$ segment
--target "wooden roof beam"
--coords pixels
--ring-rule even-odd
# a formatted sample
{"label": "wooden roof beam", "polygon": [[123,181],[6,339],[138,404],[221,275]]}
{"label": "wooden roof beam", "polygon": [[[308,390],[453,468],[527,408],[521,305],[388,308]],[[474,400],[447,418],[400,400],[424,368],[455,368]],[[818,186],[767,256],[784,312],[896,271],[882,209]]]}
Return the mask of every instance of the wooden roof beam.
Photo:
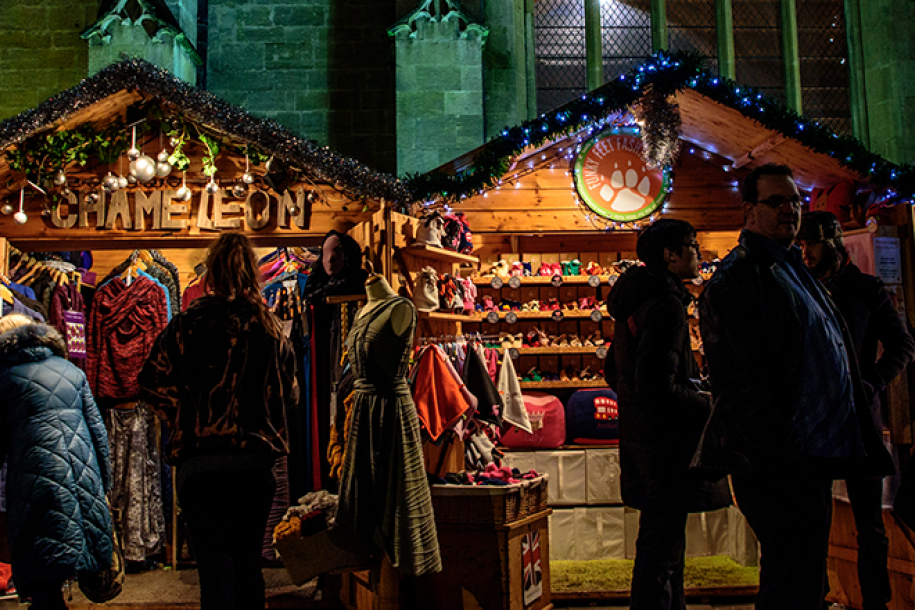
{"label": "wooden roof beam", "polygon": [[777,134],[756,147],[736,160],[732,165],[735,169],[744,166],[757,159],[767,152],[773,149],[786,140],[785,136],[781,134]]}

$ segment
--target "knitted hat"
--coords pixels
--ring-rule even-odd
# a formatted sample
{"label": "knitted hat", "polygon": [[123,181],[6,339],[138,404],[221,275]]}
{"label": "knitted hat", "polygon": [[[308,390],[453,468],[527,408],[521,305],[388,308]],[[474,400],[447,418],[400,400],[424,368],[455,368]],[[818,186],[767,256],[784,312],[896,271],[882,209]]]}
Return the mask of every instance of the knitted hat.
{"label": "knitted hat", "polygon": [[812,211],[803,213],[801,225],[796,236],[796,241],[815,242],[831,241],[837,246],[844,246],[844,235],[842,227],[833,213],[824,211]]}

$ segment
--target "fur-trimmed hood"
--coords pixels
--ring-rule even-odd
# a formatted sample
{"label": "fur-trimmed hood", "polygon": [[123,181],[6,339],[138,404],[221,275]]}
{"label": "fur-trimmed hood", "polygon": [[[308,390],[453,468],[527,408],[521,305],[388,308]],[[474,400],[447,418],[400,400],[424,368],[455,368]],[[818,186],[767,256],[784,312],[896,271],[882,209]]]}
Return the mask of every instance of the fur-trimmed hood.
{"label": "fur-trimmed hood", "polygon": [[25,362],[31,362],[45,359],[53,355],[66,359],[68,352],[65,341],[58,331],[52,326],[41,323],[28,324],[0,334],[0,366],[8,366]]}

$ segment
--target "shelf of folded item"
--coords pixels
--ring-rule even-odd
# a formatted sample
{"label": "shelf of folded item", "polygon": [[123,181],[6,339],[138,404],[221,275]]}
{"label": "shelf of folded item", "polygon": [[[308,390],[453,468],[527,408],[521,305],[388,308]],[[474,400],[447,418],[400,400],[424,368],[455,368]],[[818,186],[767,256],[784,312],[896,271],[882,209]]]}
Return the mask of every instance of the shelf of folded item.
{"label": "shelf of folded item", "polygon": [[[521,286],[549,286],[552,282],[552,277],[546,276],[520,276]],[[582,275],[580,276],[562,276],[563,285],[588,285],[589,276]],[[480,286],[490,286],[494,276],[477,276],[470,279],[474,284]],[[607,275],[600,275],[601,284],[605,284],[613,276]],[[502,278],[504,283],[503,288],[510,288],[508,285],[509,278]]]}
{"label": "shelf of folded item", "polygon": [[479,258],[471,255],[467,255],[443,248],[427,245],[412,245],[400,249],[404,253],[409,254],[417,257],[455,263],[469,263],[474,264],[479,263]]}
{"label": "shelf of folded item", "polygon": [[[515,313],[519,320],[530,319],[551,319],[554,310],[546,311],[516,311],[512,312],[500,311],[495,311],[499,316],[500,320],[504,320],[505,316],[509,313]],[[588,319],[594,310],[561,310],[565,319]],[[477,321],[485,321],[490,312],[481,312],[477,311],[474,316]],[[611,319],[607,312],[602,311],[604,319]]]}
{"label": "shelf of folded item", "polygon": [[604,388],[608,386],[604,379],[597,379],[597,380],[567,381],[519,381],[520,388],[532,390],[539,389],[554,389],[571,388],[575,389],[588,388]]}
{"label": "shelf of folded item", "polygon": [[[595,354],[599,347],[587,346],[580,347],[549,347],[527,348],[516,348],[520,356],[531,355],[580,355]],[[503,351],[506,348],[498,348]]]}
{"label": "shelf of folded item", "polygon": [[475,322],[479,321],[479,317],[472,314],[458,314],[435,311],[417,311],[418,319],[441,320],[471,322]]}

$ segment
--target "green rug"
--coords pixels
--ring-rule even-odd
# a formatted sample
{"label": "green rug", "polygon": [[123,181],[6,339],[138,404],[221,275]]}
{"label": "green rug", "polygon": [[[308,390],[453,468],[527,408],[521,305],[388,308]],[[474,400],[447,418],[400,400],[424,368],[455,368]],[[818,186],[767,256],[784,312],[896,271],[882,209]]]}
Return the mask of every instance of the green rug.
{"label": "green rug", "polygon": [[[551,588],[552,592],[581,591],[600,591],[625,590],[630,588],[633,560],[591,560],[589,561],[550,561]],[[758,567],[743,567],[726,556],[687,558],[684,574],[685,587],[728,587],[752,585],[758,585]]]}

